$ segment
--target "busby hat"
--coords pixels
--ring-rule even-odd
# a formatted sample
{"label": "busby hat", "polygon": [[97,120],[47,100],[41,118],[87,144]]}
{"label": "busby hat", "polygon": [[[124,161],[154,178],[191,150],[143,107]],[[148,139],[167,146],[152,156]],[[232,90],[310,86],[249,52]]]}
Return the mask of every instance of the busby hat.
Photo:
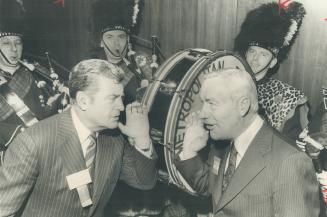
{"label": "busby hat", "polygon": [[298,31],[302,23],[302,20],[305,14],[305,10],[301,3],[295,2],[290,3],[287,8],[283,8],[275,2],[272,3],[264,4],[248,13],[244,21],[241,26],[241,30],[235,40],[235,45],[234,49],[244,56],[249,46],[258,46],[270,50],[278,60],[280,62],[285,59],[298,33]]}
{"label": "busby hat", "polygon": [[142,0],[97,0],[92,6],[92,13],[91,15],[93,31],[95,35],[101,35],[107,31],[114,30],[122,30],[128,33],[135,31],[137,22],[138,22],[138,18],[139,12],[143,4]]}
{"label": "busby hat", "polygon": [[0,37],[7,36],[15,35],[19,36],[23,36],[24,32],[26,32],[26,27],[25,12],[22,4],[14,0],[0,0]]}

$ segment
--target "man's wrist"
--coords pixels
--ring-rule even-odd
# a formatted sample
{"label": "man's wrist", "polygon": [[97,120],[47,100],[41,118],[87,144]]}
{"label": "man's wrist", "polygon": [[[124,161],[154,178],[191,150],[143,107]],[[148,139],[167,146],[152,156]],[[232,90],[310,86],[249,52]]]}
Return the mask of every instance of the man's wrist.
{"label": "man's wrist", "polygon": [[180,160],[184,161],[182,160],[187,160],[192,158],[196,156],[197,154],[197,152],[191,151],[187,151],[183,150],[180,154],[180,156],[179,154]]}
{"label": "man's wrist", "polygon": [[145,156],[150,159],[153,159],[154,154],[153,156],[154,149],[152,143],[152,142],[150,139],[149,145],[145,147],[146,146],[136,146],[135,144],[135,149]]}
{"label": "man's wrist", "polygon": [[150,138],[150,137],[145,136],[143,137],[134,138],[135,144],[135,146],[139,148],[140,150],[144,151],[148,151],[150,148],[152,144],[152,142]]}

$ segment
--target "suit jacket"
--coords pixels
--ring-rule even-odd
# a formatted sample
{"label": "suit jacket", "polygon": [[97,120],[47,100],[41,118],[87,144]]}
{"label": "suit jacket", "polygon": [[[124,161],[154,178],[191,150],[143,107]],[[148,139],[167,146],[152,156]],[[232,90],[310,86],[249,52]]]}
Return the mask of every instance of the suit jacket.
{"label": "suit jacket", "polygon": [[102,216],[102,212],[106,204],[110,197],[118,179],[122,179],[130,185],[142,189],[151,189],[155,184],[157,176],[155,167],[156,159],[149,159],[145,157],[128,144],[120,133],[110,135],[106,133],[100,133],[97,142],[97,151],[95,162],[92,199],[93,205],[87,208],[82,208],[79,199],[76,189],[70,191],[65,177],[76,172],[86,169],[85,161],[77,134],[71,118],[69,110],[63,113],[44,120],[29,128],[24,132],[19,134],[10,146],[6,153],[3,166],[0,169],[0,216],[8,216],[20,210],[19,216],[34,217],[65,217]]}
{"label": "suit jacket", "polygon": [[[267,216],[290,217],[313,217],[319,215],[319,188],[311,160],[307,156],[283,140],[279,134],[266,124],[264,124],[259,131],[251,143],[236,170],[225,192],[222,195],[222,182],[228,154],[227,152],[228,148],[225,148],[225,153],[221,159],[216,150],[212,150],[207,164],[205,164],[197,157],[183,161],[177,161],[176,165],[178,169],[193,188],[203,195],[212,195],[213,211],[215,217],[263,217]],[[220,162],[219,166],[216,165]]]}

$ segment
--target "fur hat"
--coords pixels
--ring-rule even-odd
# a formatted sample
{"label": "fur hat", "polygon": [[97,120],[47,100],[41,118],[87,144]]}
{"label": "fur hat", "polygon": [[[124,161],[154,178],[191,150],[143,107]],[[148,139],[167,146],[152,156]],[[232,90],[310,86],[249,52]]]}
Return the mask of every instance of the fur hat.
{"label": "fur hat", "polygon": [[92,11],[91,16],[93,32],[95,36],[101,35],[107,31],[114,30],[122,30],[129,34],[130,33],[135,31],[139,13],[140,9],[144,6],[142,0],[97,0],[92,6]]}
{"label": "fur hat", "polygon": [[290,3],[286,9],[282,8],[275,2],[272,3],[264,4],[248,13],[244,21],[241,26],[241,30],[235,40],[235,44],[234,49],[244,56],[249,46],[258,46],[270,50],[277,58],[279,63],[285,59],[297,35],[302,22],[302,20],[305,14],[305,10],[301,3],[295,2]]}
{"label": "fur hat", "polygon": [[22,36],[26,31],[26,27],[25,12],[23,6],[16,1],[14,0],[0,0],[0,37],[7,36],[13,36],[11,35]]}

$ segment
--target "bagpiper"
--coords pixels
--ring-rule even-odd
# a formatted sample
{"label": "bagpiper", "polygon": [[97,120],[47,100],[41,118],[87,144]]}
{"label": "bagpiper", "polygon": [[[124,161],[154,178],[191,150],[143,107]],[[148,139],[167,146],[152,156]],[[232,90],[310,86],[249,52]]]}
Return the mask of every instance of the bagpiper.
{"label": "bagpiper", "polygon": [[43,119],[57,113],[67,105],[68,101],[63,95],[68,92],[63,86],[59,87],[59,80],[57,75],[38,64],[31,64],[22,59],[23,51],[23,45],[24,33],[26,33],[27,27],[22,6],[15,1],[7,0],[1,1],[0,24],[0,145],[1,151],[5,151],[14,137],[20,132],[26,128]]}
{"label": "bagpiper", "polygon": [[258,98],[262,113],[273,127],[283,134],[295,141],[300,133],[308,124],[308,110],[307,98],[303,92],[292,86],[284,82],[277,79],[271,78],[271,75],[278,71],[279,66],[286,58],[297,36],[305,14],[305,10],[302,4],[297,2],[291,2],[287,8],[281,8],[277,2],[264,4],[257,8],[250,11],[243,22],[240,31],[235,40],[235,50],[245,57],[255,75],[258,85]]}

